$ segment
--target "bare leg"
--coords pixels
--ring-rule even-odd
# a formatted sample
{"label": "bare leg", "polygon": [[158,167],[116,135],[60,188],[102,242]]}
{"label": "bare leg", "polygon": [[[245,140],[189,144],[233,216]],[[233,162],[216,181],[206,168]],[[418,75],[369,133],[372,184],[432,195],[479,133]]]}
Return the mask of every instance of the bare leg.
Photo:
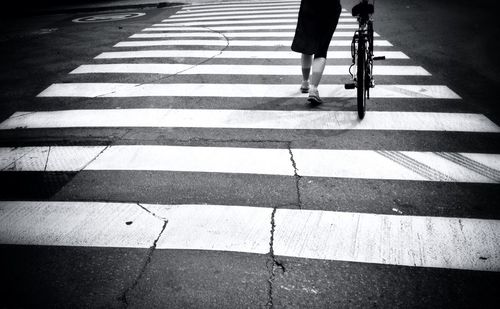
{"label": "bare leg", "polygon": [[309,79],[311,69],[312,61],[312,55],[302,54],[301,59],[301,63],[302,71],[303,81],[308,81]]}
{"label": "bare leg", "polygon": [[307,93],[309,90],[309,78],[311,69],[312,61],[312,55],[302,54],[301,58],[301,62],[302,74],[303,78],[300,89],[302,93]]}
{"label": "bare leg", "polygon": [[309,101],[317,104],[322,103],[322,102],[319,95],[318,86],[321,80],[326,63],[326,58],[322,57],[318,57],[320,58],[315,58],[312,64],[312,74],[311,83],[309,91]]}
{"label": "bare leg", "polygon": [[311,83],[314,88],[317,88],[321,80],[326,63],[326,58],[315,58],[312,64],[312,74]]}

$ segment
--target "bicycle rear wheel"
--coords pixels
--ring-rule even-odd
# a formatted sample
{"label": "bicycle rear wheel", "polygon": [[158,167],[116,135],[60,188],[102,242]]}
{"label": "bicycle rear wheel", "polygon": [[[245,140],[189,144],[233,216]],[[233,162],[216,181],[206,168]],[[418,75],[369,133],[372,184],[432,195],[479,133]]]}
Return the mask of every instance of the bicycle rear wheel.
{"label": "bicycle rear wheel", "polygon": [[356,79],[357,95],[357,105],[358,115],[360,119],[364,118],[366,110],[366,104],[368,87],[367,86],[367,52],[365,42],[360,38],[358,45],[357,56],[357,75]]}

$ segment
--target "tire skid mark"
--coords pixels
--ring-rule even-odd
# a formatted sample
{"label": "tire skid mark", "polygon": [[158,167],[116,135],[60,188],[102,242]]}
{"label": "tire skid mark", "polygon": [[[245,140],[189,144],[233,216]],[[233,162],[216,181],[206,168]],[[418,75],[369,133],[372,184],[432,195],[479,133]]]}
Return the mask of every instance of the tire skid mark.
{"label": "tire skid mark", "polygon": [[400,152],[396,151],[383,151],[377,151],[375,152],[394,162],[409,169],[414,172],[432,181],[443,181],[452,182],[456,181],[452,177],[414,159]]}
{"label": "tire skid mark", "polygon": [[497,170],[478,162],[471,159],[461,154],[457,153],[434,152],[435,154],[441,157],[459,165],[475,172],[483,176],[493,180],[496,182],[500,182],[500,171]]}

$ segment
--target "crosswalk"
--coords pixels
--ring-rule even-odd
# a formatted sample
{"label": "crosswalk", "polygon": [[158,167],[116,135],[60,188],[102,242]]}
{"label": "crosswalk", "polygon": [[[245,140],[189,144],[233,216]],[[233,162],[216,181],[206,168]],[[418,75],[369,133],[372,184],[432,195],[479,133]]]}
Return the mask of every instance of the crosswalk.
{"label": "crosswalk", "polygon": [[[343,89],[349,77],[350,39],[357,24],[345,8],[330,46],[329,59],[319,91],[326,102],[321,108],[312,110],[305,105],[306,96],[299,91],[301,76],[299,55],[289,50],[296,23],[299,1],[245,1],[183,6],[177,13],[134,34],[69,72],[66,82],[55,81],[38,94],[39,110],[19,110],[0,124],[0,131],[20,133],[56,129],[54,136],[73,130],[117,128],[155,130],[200,129],[223,138],[242,132],[258,135],[263,145],[233,140],[226,145],[193,136],[188,144],[167,141],[129,140],[103,145],[88,140],[82,145],[63,145],[49,141],[0,148],[0,168],[2,172],[72,173],[122,171],[133,180],[137,171],[184,173],[192,173],[202,178],[209,174],[234,175],[243,179],[265,175],[296,180],[300,205],[233,205],[212,205],[198,198],[185,205],[169,204],[162,200],[137,206],[136,201],[74,200],[0,201],[0,243],[7,244],[54,246],[148,248],[155,242],[156,249],[228,251],[268,255],[272,238],[272,256],[415,267],[500,272],[500,220],[470,214],[463,218],[448,216],[445,209],[439,216],[370,212],[342,212],[324,205],[322,210],[310,209],[300,198],[313,181],[360,180],[358,194],[363,195],[363,185],[373,181],[419,186],[423,183],[464,185],[450,190],[467,190],[467,186],[491,186],[495,191],[500,181],[500,154],[457,146],[451,152],[447,146],[429,150],[420,139],[430,134],[470,139],[499,135],[500,127],[485,116],[463,108],[463,100],[458,93],[436,80],[432,74],[376,32],[375,53],[386,56],[385,64],[375,64],[374,74],[380,81],[370,94],[367,116],[359,122],[355,109],[355,91]],[[308,138],[319,139],[354,131],[369,139],[388,134],[401,144],[400,148],[359,144],[353,149],[345,149],[340,136],[339,145],[309,142]],[[276,140],[266,142],[266,135],[277,132],[296,132],[296,140],[283,140],[284,146],[272,147]],[[421,192],[422,200],[429,199],[429,192]],[[450,113],[440,106],[455,106]],[[133,227],[122,225],[124,221],[134,222]],[[246,100],[237,106],[224,104]],[[437,111],[428,109],[430,100]],[[273,105],[275,100],[282,100],[280,105]]]}

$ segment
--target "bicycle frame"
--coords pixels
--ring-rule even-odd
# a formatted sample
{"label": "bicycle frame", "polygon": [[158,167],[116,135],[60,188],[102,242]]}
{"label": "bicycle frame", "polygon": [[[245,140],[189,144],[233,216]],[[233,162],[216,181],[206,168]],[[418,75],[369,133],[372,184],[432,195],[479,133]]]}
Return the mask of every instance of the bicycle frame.
{"label": "bicycle frame", "polygon": [[[375,86],[373,75],[373,61],[386,59],[383,57],[374,57],[373,26],[372,14],[374,13],[374,4],[369,4],[368,0],[363,0],[353,8],[352,15],[357,16],[359,27],[355,32],[351,44],[351,49],[352,63],[348,70],[354,83],[344,85],[346,89],[352,89],[357,88],[357,101],[359,118],[363,120],[366,109],[366,100],[369,99],[369,90]],[[356,75],[351,71],[354,66],[356,66]]]}
{"label": "bicycle frame", "polygon": [[[369,88],[374,88],[373,75],[372,77],[373,63],[373,23],[371,19],[365,22],[359,21],[359,28],[355,31],[351,45],[351,51],[352,63],[349,68],[349,72],[353,80],[356,80],[355,75],[351,72],[351,68],[358,65],[357,61],[358,49],[358,45],[363,44],[367,53],[367,62],[368,76],[370,76],[370,81]],[[369,96],[369,89],[368,94]]]}

